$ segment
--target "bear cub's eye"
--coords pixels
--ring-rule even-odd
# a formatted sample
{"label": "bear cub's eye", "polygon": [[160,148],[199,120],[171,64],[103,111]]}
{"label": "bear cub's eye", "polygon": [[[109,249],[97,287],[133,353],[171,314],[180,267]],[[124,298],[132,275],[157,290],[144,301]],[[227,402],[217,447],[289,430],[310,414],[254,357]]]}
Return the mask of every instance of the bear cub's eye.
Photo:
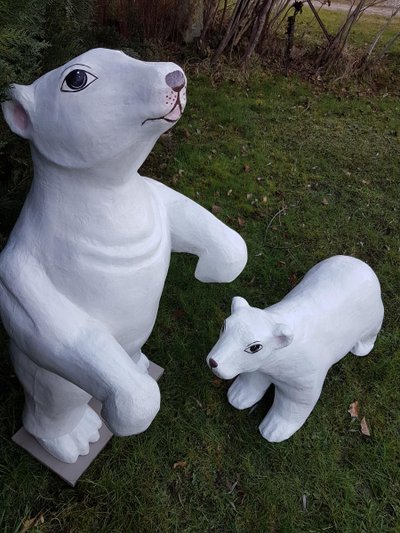
{"label": "bear cub's eye", "polygon": [[259,351],[263,348],[262,344],[256,342],[251,344],[244,350],[245,352],[253,354]]}
{"label": "bear cub's eye", "polygon": [[98,78],[92,74],[84,70],[80,69],[76,69],[68,73],[63,82],[61,88],[61,92],[77,92],[82,90],[86,88]]}

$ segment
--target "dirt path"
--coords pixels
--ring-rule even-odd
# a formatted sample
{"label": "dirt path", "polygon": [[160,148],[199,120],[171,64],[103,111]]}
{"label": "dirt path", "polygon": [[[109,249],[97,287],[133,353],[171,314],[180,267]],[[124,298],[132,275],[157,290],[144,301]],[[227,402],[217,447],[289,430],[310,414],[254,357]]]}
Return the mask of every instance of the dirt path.
{"label": "dirt path", "polygon": [[[377,6],[373,6],[367,9],[364,15],[377,15],[386,17],[390,16],[394,8],[395,3],[390,2],[386,2],[388,3]],[[348,11],[350,4],[343,3],[337,2],[331,2],[329,7],[326,3],[320,8],[324,10],[343,11]],[[317,10],[319,6],[317,2],[314,3]],[[400,12],[395,16],[400,18]]]}

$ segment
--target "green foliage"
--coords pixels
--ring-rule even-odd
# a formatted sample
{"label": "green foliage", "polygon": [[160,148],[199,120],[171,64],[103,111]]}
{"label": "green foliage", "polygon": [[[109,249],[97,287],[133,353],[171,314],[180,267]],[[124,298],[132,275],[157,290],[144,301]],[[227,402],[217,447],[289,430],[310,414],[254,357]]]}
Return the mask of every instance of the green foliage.
{"label": "green foliage", "polygon": [[[92,24],[94,0],[33,0],[29,2],[25,0],[0,0],[0,100],[5,99],[8,86],[13,83],[24,84],[32,83],[41,74],[91,47],[93,40]],[[11,134],[2,117],[0,118],[0,249],[15,222],[30,183],[32,168],[27,143]]]}
{"label": "green foliage", "polygon": [[[40,72],[42,55],[48,45],[44,39],[45,29],[45,13],[48,4],[48,0],[35,0],[28,2],[21,0],[0,0],[0,99],[5,99],[7,87],[14,82],[26,84],[34,80]],[[2,215],[0,222],[0,247],[13,224],[20,205],[25,194],[31,170],[26,143],[18,139],[10,133],[2,117],[0,123],[0,211]]]}

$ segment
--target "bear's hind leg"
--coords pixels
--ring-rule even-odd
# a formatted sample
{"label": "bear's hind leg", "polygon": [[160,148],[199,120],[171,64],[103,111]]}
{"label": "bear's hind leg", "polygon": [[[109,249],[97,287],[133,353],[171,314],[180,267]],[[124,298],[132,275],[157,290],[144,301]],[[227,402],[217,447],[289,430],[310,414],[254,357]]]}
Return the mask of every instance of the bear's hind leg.
{"label": "bear's hind leg", "polygon": [[25,403],[23,417],[23,423],[26,430],[33,435],[45,450],[62,462],[75,463],[79,455],[86,455],[89,451],[89,442],[96,442],[99,438],[99,429],[102,424],[101,419],[87,403],[91,398],[89,394],[63,378],[38,366],[12,342],[10,349],[15,370],[18,377],[23,386],[25,394]]}
{"label": "bear's hind leg", "polygon": [[372,350],[374,346],[376,338],[377,338],[377,333],[374,333],[359,340],[351,350],[351,353],[358,356],[365,356],[369,354]]}

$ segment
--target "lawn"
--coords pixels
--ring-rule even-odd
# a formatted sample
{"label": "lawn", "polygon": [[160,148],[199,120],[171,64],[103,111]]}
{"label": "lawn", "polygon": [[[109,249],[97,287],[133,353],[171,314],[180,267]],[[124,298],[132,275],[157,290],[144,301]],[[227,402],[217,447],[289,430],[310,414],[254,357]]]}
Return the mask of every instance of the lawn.
{"label": "lawn", "polygon": [[[161,381],[162,409],[149,430],[140,436],[113,439],[73,490],[10,442],[10,437],[20,426],[23,394],[7,358],[6,334],[1,332],[0,409],[0,531],[20,531],[28,519],[39,517],[32,530],[38,532],[206,532],[383,532],[400,530],[400,409],[400,245],[399,241],[400,103],[397,97],[384,95],[359,97],[323,92],[300,80],[256,72],[246,81],[231,73],[223,82],[211,83],[209,75],[190,73],[188,107],[178,125],[158,143],[142,171],[194,199],[242,234],[248,244],[249,262],[243,274],[232,284],[202,284],[194,279],[195,257],[174,254],[155,329],[143,351],[167,370]],[[272,392],[252,411],[236,412],[225,400],[229,383],[216,379],[205,364],[205,358],[215,342],[233,296],[242,295],[254,306],[264,307],[280,300],[316,262],[335,254],[350,254],[368,262],[380,277],[386,311],[384,326],[372,353],[364,359],[349,355],[330,370],[319,402],[304,427],[288,441],[273,445],[262,439],[257,428],[272,400]],[[372,436],[362,436],[359,421],[352,421],[347,409],[354,400],[360,401],[360,417],[365,416]]]}

